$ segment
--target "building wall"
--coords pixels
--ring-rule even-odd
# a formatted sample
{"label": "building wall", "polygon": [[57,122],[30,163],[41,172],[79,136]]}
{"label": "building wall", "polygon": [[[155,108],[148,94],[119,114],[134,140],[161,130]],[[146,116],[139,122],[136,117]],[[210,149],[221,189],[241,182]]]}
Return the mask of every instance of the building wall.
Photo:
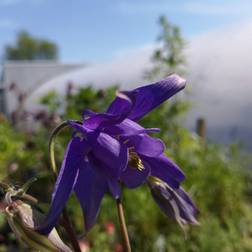
{"label": "building wall", "polygon": [[5,95],[5,91],[3,83],[3,77],[4,76],[0,75],[0,113],[2,113],[6,114],[6,104]]}
{"label": "building wall", "polygon": [[4,88],[2,87],[0,87],[0,113],[2,113],[6,114],[6,104],[5,97]]}

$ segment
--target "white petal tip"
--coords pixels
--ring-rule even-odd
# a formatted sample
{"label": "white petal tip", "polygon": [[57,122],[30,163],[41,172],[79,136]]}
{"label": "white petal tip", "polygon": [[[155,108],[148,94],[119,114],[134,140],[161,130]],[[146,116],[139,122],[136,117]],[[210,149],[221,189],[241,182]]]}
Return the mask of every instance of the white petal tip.
{"label": "white petal tip", "polygon": [[172,74],[168,76],[167,79],[174,79],[174,80],[177,84],[179,86],[182,88],[184,88],[186,85],[186,80],[178,75],[176,74]]}
{"label": "white petal tip", "polygon": [[116,94],[116,96],[120,98],[128,101],[131,102],[131,99],[123,92],[117,91]]}

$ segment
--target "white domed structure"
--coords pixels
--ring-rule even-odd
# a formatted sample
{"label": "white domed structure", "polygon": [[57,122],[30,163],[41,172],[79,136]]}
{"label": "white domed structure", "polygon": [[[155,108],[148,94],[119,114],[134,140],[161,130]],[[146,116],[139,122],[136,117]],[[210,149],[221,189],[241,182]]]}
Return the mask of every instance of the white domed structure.
{"label": "white domed structure", "polygon": [[[190,97],[193,107],[188,116],[187,121],[187,126],[193,128],[197,118],[202,117],[206,118],[209,137],[215,140],[228,143],[240,140],[246,143],[247,147],[252,148],[252,118],[251,114],[252,108],[252,73],[251,69],[252,63],[252,23],[247,23],[246,25],[233,27],[228,30],[222,29],[218,31],[206,34],[192,40],[188,49],[187,54],[189,70],[187,87],[190,91]],[[91,84],[95,87],[100,88],[120,83],[121,89],[128,89],[144,83],[143,78],[143,72],[150,67],[150,57],[154,47],[150,46],[145,48],[133,51],[125,55],[120,56],[110,62],[97,64],[77,69],[50,79],[43,84],[32,94],[28,100],[29,107],[34,106],[39,97],[45,94],[50,90],[54,90],[60,94],[64,93],[66,89],[66,85],[71,81],[75,86],[83,86]]]}
{"label": "white domed structure", "polygon": [[135,87],[143,82],[143,74],[145,70],[149,68],[150,64],[150,58],[152,51],[153,47],[147,47],[139,50],[133,51],[125,56],[119,56],[113,61],[90,65],[58,76],[49,80],[42,85],[32,94],[28,101],[30,104],[36,102],[38,98],[53,90],[60,94],[64,94],[66,90],[67,86],[69,82],[73,83],[75,87],[79,87],[84,86],[91,85],[96,88],[102,88],[107,87],[113,85],[119,85],[123,89],[127,89]]}

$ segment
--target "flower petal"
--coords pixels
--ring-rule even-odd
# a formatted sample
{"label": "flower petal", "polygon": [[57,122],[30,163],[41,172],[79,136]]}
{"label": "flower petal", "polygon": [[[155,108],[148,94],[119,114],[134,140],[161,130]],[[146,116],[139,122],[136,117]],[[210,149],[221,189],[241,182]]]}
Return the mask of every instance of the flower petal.
{"label": "flower petal", "polygon": [[[167,192],[167,188],[166,188],[159,184],[149,183],[148,184],[153,198],[163,213],[167,216],[173,219],[176,219],[175,214],[176,213],[178,212],[178,208],[176,204],[173,203],[174,201],[170,192],[172,191],[168,190]],[[178,218],[177,218],[178,220],[180,219]]]}
{"label": "flower petal", "polygon": [[120,123],[122,121],[126,118],[127,114],[128,113],[122,114],[124,113],[116,115],[107,113],[97,113],[84,121],[83,124],[86,128],[88,128],[92,130],[99,128],[100,129],[105,127],[108,126]]}
{"label": "flower petal", "polygon": [[135,188],[139,186],[145,182],[147,178],[150,174],[150,169],[148,166],[144,166],[144,169],[140,170],[136,168],[131,167],[127,167],[127,169],[122,173],[121,177],[121,181],[129,188]]}
{"label": "flower petal", "polygon": [[119,199],[121,195],[121,187],[119,181],[117,179],[109,178],[107,179],[108,183],[109,190],[112,195],[115,199]]}
{"label": "flower petal", "polygon": [[129,97],[122,94],[121,94],[116,97],[121,101],[120,106],[118,103],[118,110],[107,112],[109,113],[91,113],[90,111],[86,111],[84,114],[84,118],[86,114],[88,114],[87,116],[88,118],[84,120],[83,125],[88,128],[93,130],[99,128],[99,129],[122,122],[128,115],[132,108],[132,102]]}
{"label": "flower petal", "polygon": [[[119,179],[117,175],[114,175],[113,171],[111,171],[111,168],[107,166],[102,162],[96,158],[94,156],[91,152],[88,156],[89,163],[92,168],[98,173],[102,175],[107,182],[108,188],[110,192],[115,199],[117,199],[120,197],[121,193],[121,188],[119,183]],[[117,170],[116,172],[118,172]]]}
{"label": "flower petal", "polygon": [[155,157],[160,155],[164,152],[165,146],[163,142],[160,139],[151,137],[146,134],[139,134],[141,135],[136,135],[125,137],[125,141],[127,141],[127,145],[130,147],[133,147],[135,152],[138,154],[147,156],[151,157]]}
{"label": "flower petal", "polygon": [[128,113],[129,104],[129,102],[131,106],[130,109],[131,109],[133,104],[132,104],[133,102],[131,98],[133,98],[132,97],[128,95],[127,96],[128,92],[118,92],[116,97],[112,103],[110,105],[106,112],[110,114],[112,114],[116,115],[124,113],[125,109]]}
{"label": "flower petal", "polygon": [[156,177],[162,180],[172,187],[173,188],[178,188],[181,181],[182,182],[185,178],[185,176],[181,169],[172,161],[167,157],[163,154],[158,157],[142,157],[143,160],[148,163],[148,164],[151,168],[151,175]]}
{"label": "flower petal", "polygon": [[73,189],[74,184],[78,173],[78,169],[83,165],[84,161],[84,157],[89,150],[89,148],[86,142],[78,137],[75,137],[69,142],[60,171],[57,179],[52,197],[52,200],[50,208],[43,225],[38,228],[38,231],[43,234],[48,234],[53,228],[57,223],[60,215]]}
{"label": "flower petal", "polygon": [[78,177],[74,189],[78,199],[80,201],[83,212],[85,228],[86,231],[88,231],[92,228],[96,221],[100,209],[100,205],[103,197],[105,193],[108,189],[106,179],[98,172],[86,161],[83,166],[79,170]]}
{"label": "flower petal", "polygon": [[84,109],[84,111],[82,113],[82,118],[84,122],[85,120],[90,118],[92,116],[96,114],[97,114],[97,113],[89,109]]}
{"label": "flower petal", "polygon": [[[181,188],[174,190],[168,187],[160,181],[156,183],[149,179],[148,184],[151,190],[152,195],[155,201],[166,216],[170,217],[174,219],[182,226],[185,224],[198,224],[196,217],[199,211],[192,201],[189,195]],[[155,177],[154,180],[155,181]]]}
{"label": "flower petal", "polygon": [[81,124],[78,122],[74,120],[68,120],[69,127],[70,125],[71,127],[84,135],[85,135],[89,132],[91,131],[91,130],[87,128],[82,124]]}
{"label": "flower petal", "polygon": [[[158,82],[135,89],[133,91],[125,92],[125,95],[129,96],[133,102],[133,106],[131,111],[128,116],[129,119],[136,121],[138,120],[155,108],[185,87],[185,80],[175,74],[172,74],[165,79]],[[118,106],[121,106],[122,101],[117,98],[112,102],[107,112],[116,111]]]}
{"label": "flower petal", "polygon": [[125,169],[128,161],[128,153],[127,146],[123,144],[122,144],[114,138],[102,132],[92,132],[88,134],[87,135],[87,139],[90,144],[92,148],[92,154],[95,159],[103,165],[108,168],[109,177],[118,178],[121,172],[121,171]]}
{"label": "flower petal", "polygon": [[177,195],[177,202],[180,207],[180,212],[181,216],[185,222],[191,223],[193,224],[197,224],[197,220],[195,218],[199,213],[199,211],[190,197],[184,190],[181,186],[180,188],[175,191],[175,192]]}
{"label": "flower petal", "polygon": [[104,132],[111,135],[118,136],[116,135],[123,136],[128,136],[141,134],[146,133],[153,133],[158,132],[161,130],[157,128],[148,128],[146,129],[141,126],[137,123],[131,120],[126,118],[127,119],[123,120],[120,124],[115,125],[111,125],[111,126],[104,129]]}

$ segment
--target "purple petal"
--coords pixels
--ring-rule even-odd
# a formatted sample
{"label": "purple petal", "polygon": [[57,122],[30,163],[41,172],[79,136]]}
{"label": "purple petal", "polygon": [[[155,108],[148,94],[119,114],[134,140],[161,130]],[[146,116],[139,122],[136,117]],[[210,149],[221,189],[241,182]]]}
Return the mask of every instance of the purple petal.
{"label": "purple petal", "polygon": [[100,209],[100,205],[103,197],[105,193],[108,189],[106,179],[98,172],[87,162],[79,169],[79,173],[74,189],[78,199],[80,201],[83,212],[85,228],[86,231],[88,231],[92,228],[96,221]]}
{"label": "purple petal", "polygon": [[[94,156],[92,153],[89,153],[88,158],[90,166],[98,173],[102,175],[107,182],[108,188],[113,197],[117,199],[118,198],[120,197],[121,193],[121,188],[119,182],[118,176],[115,176],[114,173],[111,172],[111,168],[107,166],[102,162],[96,158]],[[118,172],[117,170],[116,172]]]}
{"label": "purple petal", "polygon": [[177,195],[176,200],[177,198],[177,203],[180,207],[180,213],[182,218],[187,222],[191,223],[195,223],[195,215],[196,217],[199,213],[199,211],[190,197],[184,190],[181,186],[180,188],[175,191]]}
{"label": "purple petal", "polygon": [[100,129],[110,125],[117,124],[124,120],[126,118],[127,114],[123,114],[116,115],[105,113],[100,113],[90,117],[90,118],[84,121],[83,124],[86,128],[88,128],[92,130],[99,128]]}
{"label": "purple petal", "polygon": [[173,203],[172,205],[171,200],[173,200],[172,195],[170,189],[168,192],[167,189],[159,185],[151,184],[153,183],[148,183],[149,187],[150,187],[152,196],[155,201],[163,213],[168,217],[173,219],[177,219],[175,217],[174,208]]}
{"label": "purple petal", "polygon": [[158,178],[162,180],[172,187],[173,188],[178,188],[180,183],[181,182],[185,179],[185,175],[184,174],[181,170],[176,164],[163,154],[158,157],[142,157],[143,160],[148,163],[148,164],[151,168],[151,175]]}
{"label": "purple petal", "polygon": [[122,104],[118,110],[119,111],[114,111],[107,113],[90,113],[90,111],[88,111],[88,118],[84,120],[83,125],[88,128],[93,130],[99,128],[104,128],[104,127],[120,123],[121,122],[126,118],[131,110],[132,106],[132,101],[126,96],[121,94],[118,98],[118,99],[122,100]]}
{"label": "purple petal", "polygon": [[197,208],[192,201],[189,196],[182,188],[178,188],[177,190],[173,190],[166,186],[162,185],[162,181],[157,183],[149,181],[148,185],[149,185],[153,197],[156,202],[165,215],[174,219],[181,225],[190,223],[191,224],[198,224],[196,217],[199,212]]}
{"label": "purple petal", "polygon": [[[165,79],[155,83],[145,86],[141,87],[129,92],[124,93],[129,96],[133,102],[133,106],[131,111],[128,116],[129,119],[136,121],[144,116],[152,110],[184,88],[186,83],[184,79],[175,74],[172,74]],[[107,112],[109,113],[113,112],[118,111],[118,106],[120,110],[120,108],[122,101],[117,98],[112,102]]]}
{"label": "purple petal", "polygon": [[112,195],[115,199],[119,199],[121,195],[121,187],[119,181],[117,179],[109,178],[107,179],[108,183],[109,191],[110,191]]}
{"label": "purple petal", "polygon": [[84,122],[85,120],[90,118],[92,116],[96,114],[97,114],[97,113],[89,109],[85,109],[82,113],[82,118]]}
{"label": "purple petal", "polygon": [[91,130],[87,128],[82,124],[79,123],[74,120],[68,120],[68,123],[71,127],[84,135],[85,135],[89,132],[91,131]]}
{"label": "purple petal", "polygon": [[[128,111],[129,107],[129,102],[131,106],[133,105],[132,102],[133,102],[130,96],[127,95],[127,91],[125,95],[124,92],[118,92],[116,97],[114,101],[112,102],[107,110],[107,113],[114,114],[121,114],[125,112],[125,111],[130,112]],[[131,110],[131,107],[130,108]]]}
{"label": "purple petal", "polygon": [[95,159],[97,159],[97,162],[100,162],[103,166],[108,168],[107,171],[110,177],[117,178],[118,178],[122,170],[126,168],[128,160],[128,150],[126,145],[122,144],[114,138],[113,138],[107,134],[100,132],[91,132],[91,133],[87,135],[88,142],[89,142],[92,148],[92,154]]}
{"label": "purple petal", "polygon": [[48,234],[54,227],[57,223],[60,215],[72,191],[78,171],[78,169],[82,166],[84,162],[84,158],[86,154],[89,150],[89,148],[86,142],[77,137],[75,137],[69,142],[60,171],[55,186],[52,198],[51,206],[44,222],[42,226],[38,228],[38,231],[43,234]]}
{"label": "purple petal", "polygon": [[142,135],[136,135],[125,137],[125,141],[126,141],[128,146],[133,147],[135,152],[141,155],[144,155],[150,157],[155,157],[160,155],[164,152],[165,146],[163,142],[160,139],[151,137],[145,134],[140,134]]}
{"label": "purple petal", "polygon": [[160,131],[160,129],[156,128],[150,128],[146,129],[141,126],[137,123],[129,119],[125,119],[119,124],[115,125],[111,125],[111,126],[104,129],[104,132],[109,133],[107,134],[118,136],[116,135],[124,136],[128,136],[141,134],[146,133],[155,133]]}
{"label": "purple petal", "polygon": [[150,170],[148,166],[144,166],[144,169],[140,170],[135,167],[127,167],[127,169],[122,173],[121,177],[121,181],[129,188],[135,188],[146,182],[146,180],[150,174]]}

